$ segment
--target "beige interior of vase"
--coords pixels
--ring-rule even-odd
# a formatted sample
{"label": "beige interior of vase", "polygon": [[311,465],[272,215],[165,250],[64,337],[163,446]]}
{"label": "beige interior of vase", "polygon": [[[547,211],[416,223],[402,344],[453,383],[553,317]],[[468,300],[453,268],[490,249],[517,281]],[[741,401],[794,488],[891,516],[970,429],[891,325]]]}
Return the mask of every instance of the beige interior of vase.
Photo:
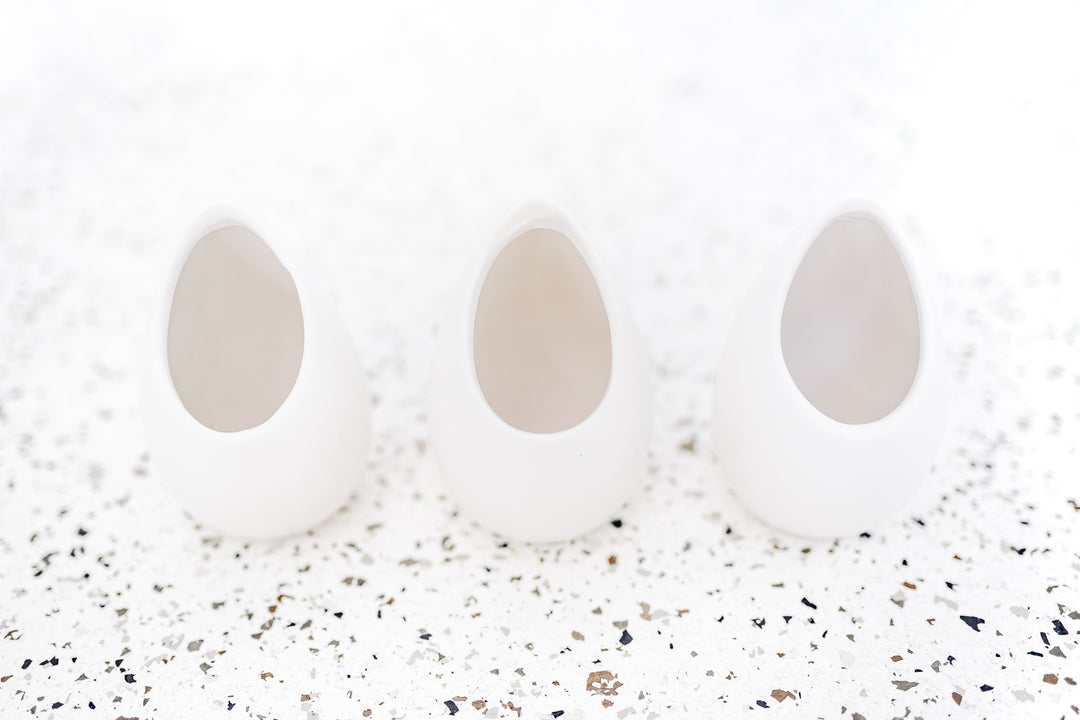
{"label": "beige interior of vase", "polygon": [[507,244],[492,264],[482,286],[475,313],[473,347],[476,376],[487,403],[505,422],[519,429],[536,433],[553,433],[573,427],[589,416],[602,400],[610,378],[612,358],[610,329],[605,305],[589,266],[570,240],[558,231],[540,228],[527,231]]}
{"label": "beige interior of vase", "polygon": [[266,244],[250,230],[241,226],[229,226],[207,233],[193,247],[179,275],[172,301],[167,338],[168,367],[176,392],[189,413],[203,425],[218,431],[233,432],[256,427],[270,418],[288,397],[298,376],[304,347],[304,326],[298,294],[293,278]]}
{"label": "beige interior of vase", "polygon": [[869,423],[887,416],[906,398],[918,370],[921,349],[919,316],[915,297],[901,256],[883,227],[869,216],[841,217],[829,225],[811,245],[794,276],[784,307],[781,330],[783,354],[789,373],[804,396],[822,413],[845,424]]}

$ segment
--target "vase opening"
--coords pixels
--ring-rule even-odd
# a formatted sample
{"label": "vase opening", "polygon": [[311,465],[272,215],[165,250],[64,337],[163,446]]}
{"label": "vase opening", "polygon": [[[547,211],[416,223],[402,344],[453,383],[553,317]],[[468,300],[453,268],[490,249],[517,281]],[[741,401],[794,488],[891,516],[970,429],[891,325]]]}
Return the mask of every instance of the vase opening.
{"label": "vase opening", "polygon": [[610,327],[605,305],[590,268],[569,238],[554,229],[539,228],[528,230],[509,242],[494,259],[479,293],[475,315],[473,345],[474,363],[478,383],[489,406],[509,425],[532,433],[555,433],[579,424],[593,412],[605,395],[611,373],[612,353]]}
{"label": "vase opening", "polygon": [[189,413],[202,424],[216,431],[233,432],[253,428],[267,421],[288,397],[298,376],[304,345],[304,325],[295,281],[266,243],[246,227],[233,225],[211,231],[198,240],[192,248],[178,276],[172,300],[167,337],[168,369],[178,396]]}
{"label": "vase opening", "polygon": [[784,306],[781,325],[781,346],[787,369],[800,391],[813,406],[832,419],[848,424],[862,424],[877,421],[894,411],[908,395],[917,373],[921,350],[919,312],[914,292],[901,256],[885,229],[873,218],[861,215],[840,217],[825,228],[809,248],[794,276]]}

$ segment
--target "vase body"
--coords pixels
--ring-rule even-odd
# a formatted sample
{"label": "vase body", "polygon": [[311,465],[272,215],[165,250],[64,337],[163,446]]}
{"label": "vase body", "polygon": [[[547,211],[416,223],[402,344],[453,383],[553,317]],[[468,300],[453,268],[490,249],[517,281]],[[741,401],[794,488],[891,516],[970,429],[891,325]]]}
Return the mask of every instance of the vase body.
{"label": "vase body", "polygon": [[930,472],[945,425],[947,382],[944,357],[932,301],[900,236],[875,208],[866,203],[852,203],[796,235],[782,253],[761,270],[734,321],[721,356],[714,392],[714,426],[717,457],[727,481],[740,500],[757,516],[780,529],[804,536],[835,537],[872,530],[890,519],[916,491]]}
{"label": "vase body", "polygon": [[430,377],[430,438],[448,489],[461,510],[483,526],[511,539],[540,542],[575,538],[611,518],[630,497],[644,473],[652,426],[652,395],[647,356],[636,327],[580,232],[558,210],[536,203],[521,209],[477,256],[457,294],[449,302],[439,327]]}
{"label": "vase body", "polygon": [[141,396],[145,431],[155,471],[196,521],[225,534],[254,538],[283,536],[308,529],[344,505],[363,477],[370,440],[370,402],[362,363],[345,325],[317,276],[304,266],[303,253],[261,234],[237,210],[212,210],[197,222],[179,248],[156,307],[152,309],[142,363]]}

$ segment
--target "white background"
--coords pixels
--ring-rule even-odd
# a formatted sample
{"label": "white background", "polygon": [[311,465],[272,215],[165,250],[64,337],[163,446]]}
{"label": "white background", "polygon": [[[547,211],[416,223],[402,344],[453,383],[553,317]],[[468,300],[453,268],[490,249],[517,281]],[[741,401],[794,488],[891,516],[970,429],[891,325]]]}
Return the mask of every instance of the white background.
{"label": "white background", "polygon": [[[1076,716],[1080,698],[1080,605],[1077,442],[1080,400],[1080,49],[1077,5],[903,2],[872,8],[863,4],[516,3],[296,4],[4,2],[0,7],[0,707],[3,715],[75,716],[94,704],[102,716],[381,717],[444,715],[517,717],[682,716],[757,710],[801,716]],[[811,543],[762,527],[725,491],[709,437],[709,386],[725,330],[752,276],[797,227],[851,196],[870,197],[893,214],[936,291],[953,369],[953,421],[935,473],[893,523],[864,538]],[[542,547],[508,545],[455,515],[425,446],[424,388],[437,308],[469,256],[513,207],[534,197],[554,201],[589,230],[598,254],[615,268],[654,359],[657,416],[649,478],[618,528],[607,526],[576,542]],[[363,353],[376,402],[371,478],[343,512],[306,536],[268,544],[214,538],[177,510],[145,455],[136,408],[134,360],[147,310],[178,237],[209,204],[242,204],[270,231],[304,244],[323,270]],[[610,696],[587,690],[589,672],[609,670],[622,685]],[[985,619],[977,633],[959,615]]]}

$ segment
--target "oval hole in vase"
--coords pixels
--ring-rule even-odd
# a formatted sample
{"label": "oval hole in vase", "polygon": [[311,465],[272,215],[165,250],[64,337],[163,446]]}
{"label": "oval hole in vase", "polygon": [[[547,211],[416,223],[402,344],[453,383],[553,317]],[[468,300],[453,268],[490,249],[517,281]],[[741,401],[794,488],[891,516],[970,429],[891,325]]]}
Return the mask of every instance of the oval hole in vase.
{"label": "oval hole in vase", "polygon": [[858,215],[838,218],[825,228],[809,248],[795,274],[784,305],[781,327],[782,352],[789,374],[806,399],[822,413],[844,424],[862,424],[879,420],[897,408],[911,390],[920,360],[920,326],[916,299],[901,256],[885,229],[871,217]]}
{"label": "oval hole in vase", "polygon": [[209,232],[193,246],[178,277],[172,301],[167,338],[168,367],[176,392],[188,412],[202,424],[217,431],[234,432],[256,427],[269,419],[289,396],[298,375],[304,346],[304,325],[295,281],[264,241],[244,226],[229,226]]}
{"label": "oval hole in vase", "polygon": [[479,294],[475,317],[473,344],[475,370],[478,382],[488,405],[509,425],[528,432],[551,433],[569,429],[587,418],[604,398],[610,377],[612,357],[610,328],[605,305],[589,266],[569,238],[556,230],[541,228],[526,231],[506,245],[492,263]]}

